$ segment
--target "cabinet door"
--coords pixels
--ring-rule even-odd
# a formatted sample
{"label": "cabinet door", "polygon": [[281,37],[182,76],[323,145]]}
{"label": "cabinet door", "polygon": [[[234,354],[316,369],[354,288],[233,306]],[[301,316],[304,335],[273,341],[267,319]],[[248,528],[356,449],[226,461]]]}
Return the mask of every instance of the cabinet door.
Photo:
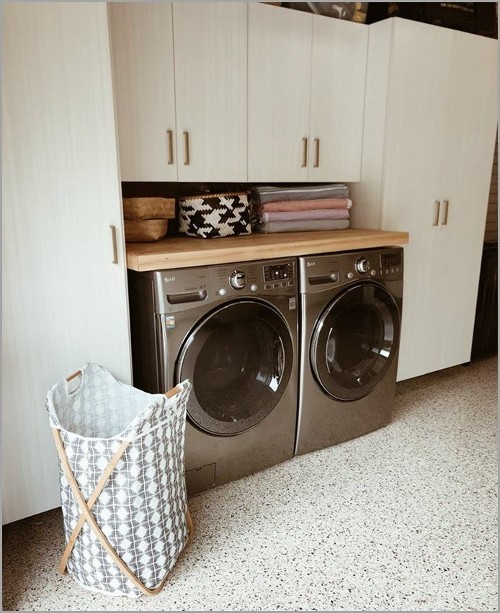
{"label": "cabinet door", "polygon": [[311,96],[309,181],[335,181],[354,182],[360,180],[363,123],[368,35],[368,28],[363,25],[317,15],[313,15],[312,69],[311,78]]}
{"label": "cabinet door", "polygon": [[245,3],[177,3],[173,5],[175,52],[175,75],[178,157],[178,179],[184,181],[247,181],[247,7]]}
{"label": "cabinet door", "polygon": [[142,3],[112,2],[108,4],[112,43],[115,98],[120,156],[121,178],[125,181],[177,181],[177,171],[175,133],[176,128],[175,115],[172,14],[171,3]]}
{"label": "cabinet door", "polygon": [[441,344],[436,345],[439,369],[470,361],[481,260],[497,123],[498,98],[497,77],[498,63],[497,59],[498,45],[496,40],[454,32],[453,37],[453,49],[448,77],[449,86],[444,141],[444,160],[441,195],[440,240],[441,253],[437,262],[441,270],[440,331]]}
{"label": "cabinet door", "polygon": [[311,53],[312,35],[312,14],[256,3],[249,3],[248,60],[248,181],[253,182],[291,182],[308,180],[308,158]]}
{"label": "cabinet door", "polygon": [[[57,457],[44,404],[49,387],[88,361],[100,362],[125,383],[131,380],[130,348],[123,236],[106,5],[102,3],[61,3],[11,3],[3,6],[3,77],[2,81],[3,141],[2,281],[3,429],[3,523],[7,523],[60,505]],[[112,264],[113,252],[109,224],[118,228],[118,264]]]}
{"label": "cabinet door", "polygon": [[399,19],[394,21],[390,75],[388,86],[384,159],[381,226],[384,230],[405,230],[410,232],[410,242],[405,247],[404,293],[398,379],[404,379],[439,369],[439,347],[447,341],[442,332],[441,309],[443,301],[447,301],[443,284],[446,273],[442,266],[444,256],[441,227],[435,225],[436,201],[440,199],[443,171],[446,164],[444,146],[450,67],[453,42],[453,31]]}

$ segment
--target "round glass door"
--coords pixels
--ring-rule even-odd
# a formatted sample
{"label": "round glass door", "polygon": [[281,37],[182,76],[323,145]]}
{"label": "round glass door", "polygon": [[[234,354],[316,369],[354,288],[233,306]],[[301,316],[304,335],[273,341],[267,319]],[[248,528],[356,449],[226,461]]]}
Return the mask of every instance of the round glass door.
{"label": "round glass door", "polygon": [[266,303],[253,300],[243,300],[226,304],[209,314],[192,330],[182,346],[176,364],[176,382],[189,378],[193,382],[193,388],[188,410],[189,417],[200,428],[210,433],[220,435],[233,435],[246,431],[261,422],[276,406],[284,391],[290,377],[293,354],[292,339],[285,321],[275,309]]}
{"label": "round glass door", "polygon": [[350,287],[331,302],[319,318],[313,331],[310,353],[311,366],[316,380],[326,393],[339,400],[354,400],[365,396],[379,384],[391,365],[397,352],[399,339],[400,319],[398,308],[392,295],[383,287],[375,283],[366,282]]}

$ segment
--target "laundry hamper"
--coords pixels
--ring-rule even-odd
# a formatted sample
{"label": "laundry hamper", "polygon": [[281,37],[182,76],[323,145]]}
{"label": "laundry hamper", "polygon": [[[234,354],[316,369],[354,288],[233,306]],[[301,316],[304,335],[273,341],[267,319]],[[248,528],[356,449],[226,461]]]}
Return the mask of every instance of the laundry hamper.
{"label": "laundry hamper", "polygon": [[191,385],[187,379],[165,395],[146,393],[116,380],[104,367],[90,363],[69,377],[53,386],[47,393],[47,407],[54,440],[59,454],[61,497],[65,534],[67,544],[60,563],[61,572],[68,572],[82,587],[109,594],[136,597],[142,593],[151,595],[159,592],[193,530],[187,505],[184,466],[184,442],[186,407]]}

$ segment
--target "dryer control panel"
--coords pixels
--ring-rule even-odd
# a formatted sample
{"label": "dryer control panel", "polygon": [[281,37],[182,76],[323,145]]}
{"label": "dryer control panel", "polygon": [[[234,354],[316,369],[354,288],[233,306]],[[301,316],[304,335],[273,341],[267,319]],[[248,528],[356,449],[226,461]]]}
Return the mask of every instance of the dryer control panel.
{"label": "dryer control panel", "polygon": [[377,248],[354,252],[347,252],[313,256],[299,258],[300,284],[300,293],[314,293],[355,281],[373,279],[381,281],[403,279],[403,249],[398,247],[392,248]]}
{"label": "dryer control panel", "polygon": [[390,274],[400,272],[402,269],[403,262],[402,261],[402,252],[397,251],[395,252],[391,251],[386,253],[382,252],[380,255],[380,274]]}

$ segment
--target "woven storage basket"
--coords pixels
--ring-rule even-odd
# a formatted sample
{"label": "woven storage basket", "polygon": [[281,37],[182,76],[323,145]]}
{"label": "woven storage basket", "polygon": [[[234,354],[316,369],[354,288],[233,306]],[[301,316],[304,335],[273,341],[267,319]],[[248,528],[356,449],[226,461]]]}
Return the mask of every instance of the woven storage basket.
{"label": "woven storage basket", "polygon": [[147,219],[143,220],[124,220],[125,236],[126,242],[146,242],[159,240],[166,235],[168,227],[168,219]]}
{"label": "woven storage basket", "polygon": [[72,375],[53,386],[47,394],[47,407],[54,440],[59,454],[61,498],[66,545],[59,568],[63,572],[67,571],[79,584],[88,589],[109,594],[136,597],[142,594],[152,595],[159,592],[193,530],[187,504],[184,465],[184,445],[186,410],[191,384],[187,379],[165,395],[147,393],[118,381],[102,366],[90,362]]}
{"label": "woven storage basket", "polygon": [[193,237],[212,238],[247,234],[251,234],[250,211],[246,193],[221,193],[186,197],[179,199],[179,232]]}
{"label": "woven storage basket", "polygon": [[161,219],[166,219],[175,218],[175,199],[168,198],[154,197],[148,198],[144,197],[138,198],[123,198],[123,212],[125,220]]}

